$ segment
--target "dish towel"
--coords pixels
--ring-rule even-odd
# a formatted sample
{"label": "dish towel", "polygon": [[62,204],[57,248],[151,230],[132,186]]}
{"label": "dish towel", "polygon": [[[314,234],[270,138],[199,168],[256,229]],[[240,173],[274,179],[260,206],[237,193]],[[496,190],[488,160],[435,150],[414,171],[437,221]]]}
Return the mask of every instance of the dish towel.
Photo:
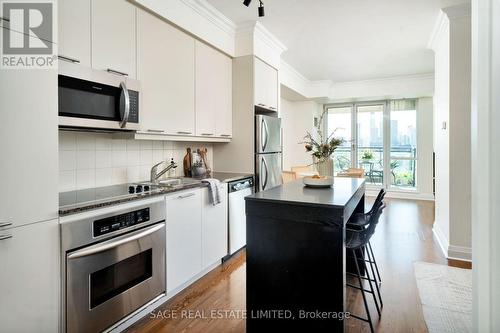
{"label": "dish towel", "polygon": [[209,188],[209,193],[210,199],[213,205],[217,205],[221,203],[220,182],[219,180],[211,178],[207,178],[202,180],[203,183],[207,183],[209,185],[208,190]]}

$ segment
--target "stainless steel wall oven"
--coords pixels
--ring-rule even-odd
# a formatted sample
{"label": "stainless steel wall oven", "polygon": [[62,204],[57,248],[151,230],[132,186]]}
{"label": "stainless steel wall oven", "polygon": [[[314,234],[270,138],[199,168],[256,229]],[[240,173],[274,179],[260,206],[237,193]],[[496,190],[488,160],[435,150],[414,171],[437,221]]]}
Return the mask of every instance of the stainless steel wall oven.
{"label": "stainless steel wall oven", "polygon": [[165,209],[163,200],[148,199],[140,201],[66,217],[62,219],[61,227],[62,243],[62,258],[65,270],[63,289],[64,298],[65,332],[100,332],[111,328],[137,311],[165,295],[166,285],[165,275],[166,269],[166,252]]}

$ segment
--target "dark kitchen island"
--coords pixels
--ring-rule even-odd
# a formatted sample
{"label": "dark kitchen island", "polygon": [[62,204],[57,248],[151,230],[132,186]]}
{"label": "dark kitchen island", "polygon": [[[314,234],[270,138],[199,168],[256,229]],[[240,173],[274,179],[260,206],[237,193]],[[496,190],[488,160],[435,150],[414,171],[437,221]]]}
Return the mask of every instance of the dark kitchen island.
{"label": "dark kitchen island", "polygon": [[287,330],[309,332],[344,332],[344,325],[346,274],[345,225],[350,216],[355,212],[364,212],[364,202],[365,188],[364,179],[354,178],[335,178],[335,185],[330,188],[307,188],[298,180],[246,197],[247,235],[246,293],[247,311],[247,333],[260,332],[278,332]]}

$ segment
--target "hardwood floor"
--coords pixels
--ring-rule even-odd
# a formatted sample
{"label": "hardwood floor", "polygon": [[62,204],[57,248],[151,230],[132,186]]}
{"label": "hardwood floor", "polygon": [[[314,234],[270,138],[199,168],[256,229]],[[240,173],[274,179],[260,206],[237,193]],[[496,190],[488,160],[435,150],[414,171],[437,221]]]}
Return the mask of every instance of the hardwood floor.
{"label": "hardwood floor", "polygon": [[[418,261],[430,262],[464,268],[472,268],[470,263],[458,261],[450,261],[444,258],[432,233],[432,224],[434,220],[434,202],[387,199],[387,207],[378,226],[372,242],[373,249],[381,272],[382,284],[381,291],[384,304],[380,321],[378,317],[370,295],[369,302],[375,330],[379,332],[427,332],[413,272],[413,262]],[[128,330],[129,333],[188,333],[197,332],[204,333],[245,332],[245,321],[241,317],[241,310],[245,310],[245,251],[242,252],[210,273],[154,311],[152,316],[143,319]],[[347,311],[366,317],[360,292],[347,288]],[[369,332],[369,325],[351,317],[346,323],[346,332]],[[371,200],[367,197],[367,205],[371,205]],[[235,311],[225,313],[226,309]],[[213,310],[217,311],[214,319]]]}

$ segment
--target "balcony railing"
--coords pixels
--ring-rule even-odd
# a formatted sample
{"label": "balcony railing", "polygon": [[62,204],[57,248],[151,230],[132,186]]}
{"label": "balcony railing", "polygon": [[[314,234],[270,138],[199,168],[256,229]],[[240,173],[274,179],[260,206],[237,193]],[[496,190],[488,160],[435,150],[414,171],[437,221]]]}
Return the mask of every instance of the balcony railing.
{"label": "balcony railing", "polygon": [[[416,163],[417,155],[415,147],[408,145],[394,146],[390,148],[390,163],[389,170],[391,177],[391,185],[399,187],[414,188],[416,184]],[[383,166],[384,162],[383,153],[383,147],[379,146],[357,146],[357,155],[358,167],[365,169],[365,175],[369,183],[378,184],[382,184],[384,171]],[[335,171],[344,171],[351,167],[351,147],[341,146],[334,152]]]}

